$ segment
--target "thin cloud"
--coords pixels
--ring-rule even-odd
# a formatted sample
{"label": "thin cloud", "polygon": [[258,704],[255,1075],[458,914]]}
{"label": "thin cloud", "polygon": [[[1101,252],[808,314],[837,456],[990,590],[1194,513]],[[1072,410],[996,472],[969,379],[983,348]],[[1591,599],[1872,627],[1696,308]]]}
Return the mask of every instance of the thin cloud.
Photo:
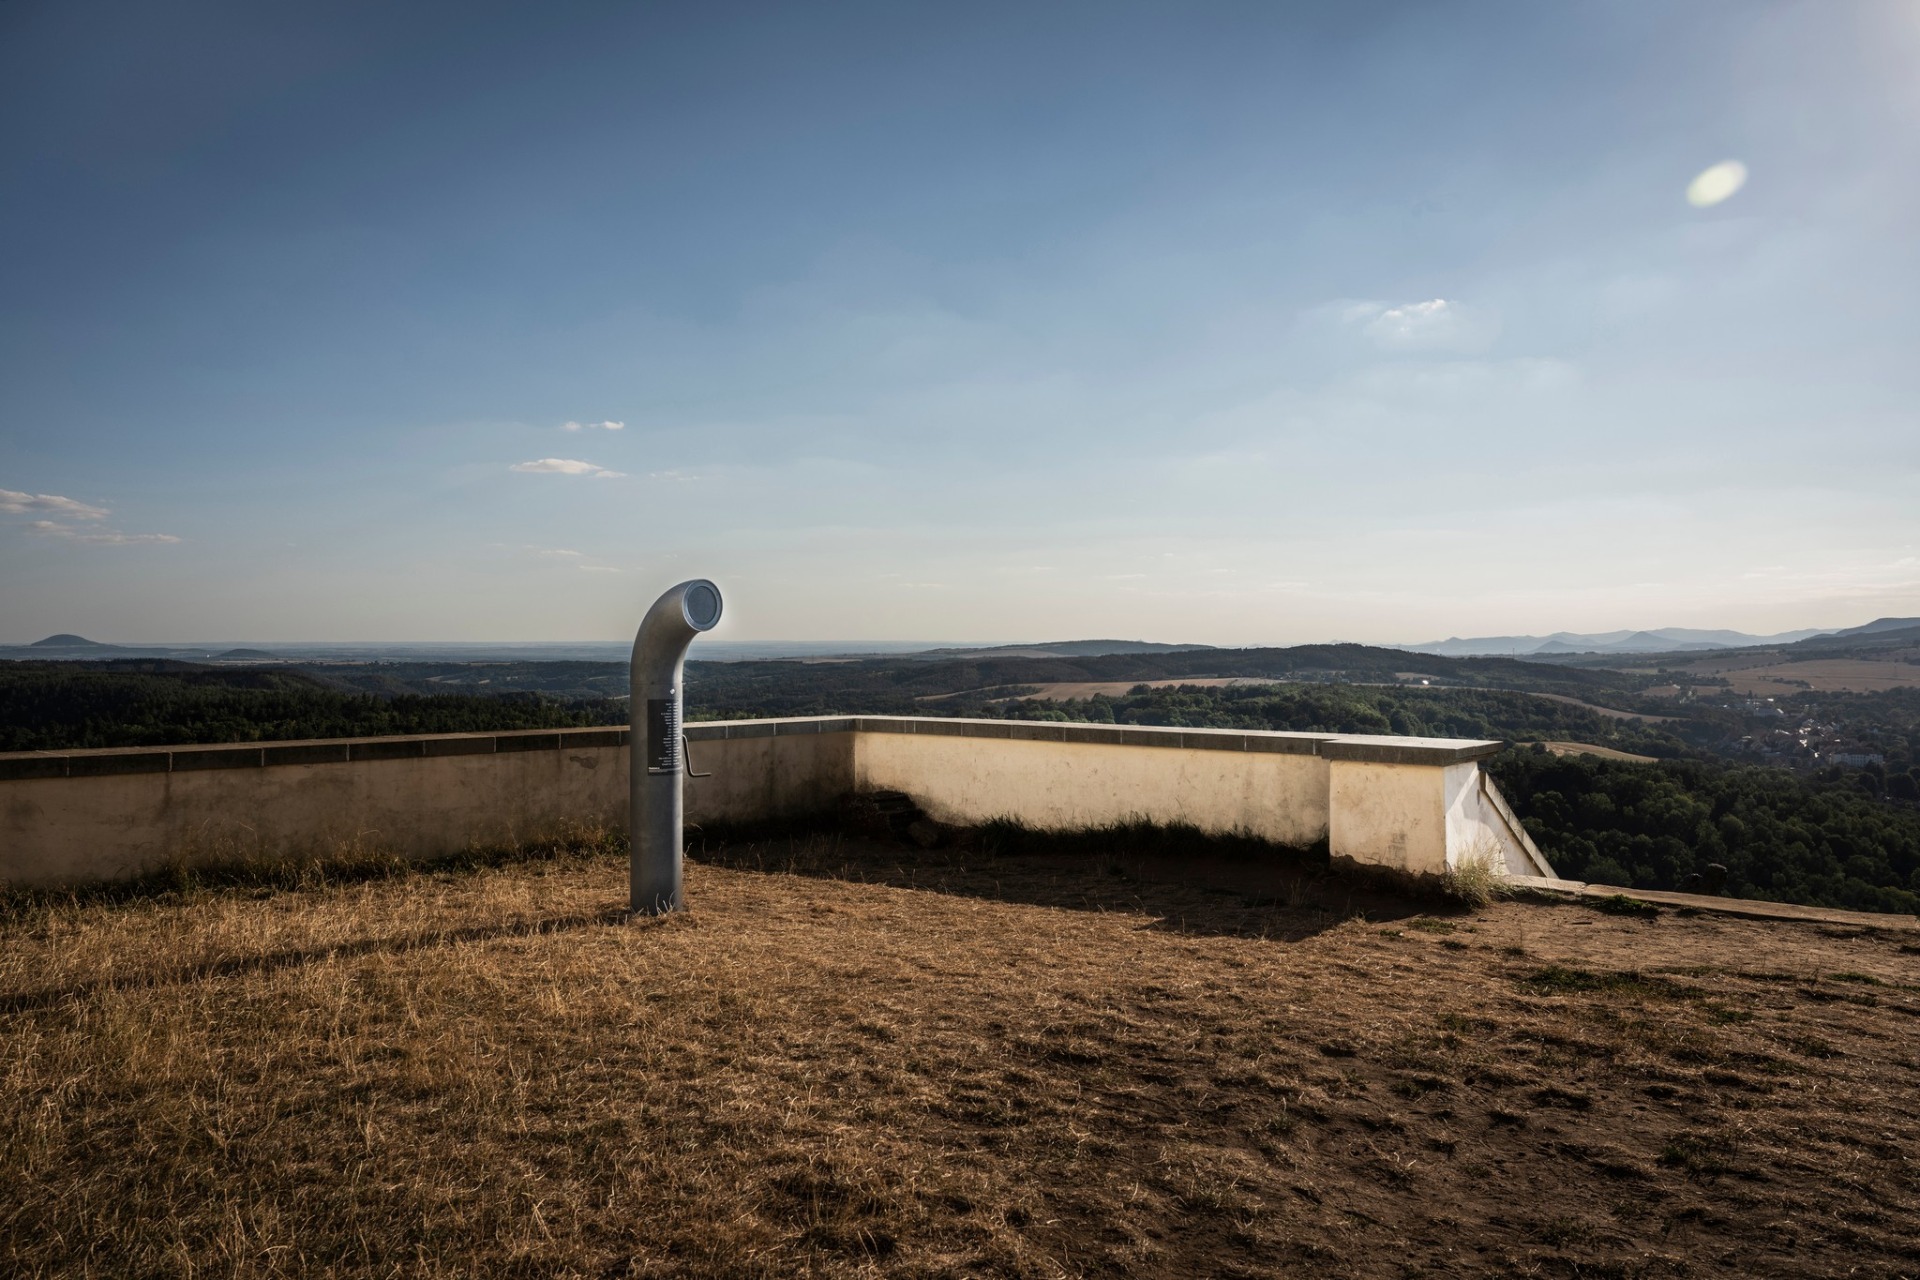
{"label": "thin cloud", "polygon": [[589,422],[585,423],[569,420],[563,424],[562,429],[569,432],[579,432],[585,430],[619,431],[624,429],[624,422],[608,420],[599,422]]}
{"label": "thin cloud", "polygon": [[47,494],[33,494],[0,489],[0,513],[48,515],[68,519],[101,520],[110,514],[108,510],[62,496]]}
{"label": "thin cloud", "polygon": [[110,530],[80,529],[47,520],[37,520],[28,525],[34,533],[95,545],[142,545],[179,543],[182,539],[173,535],[154,533],[131,534]]}
{"label": "thin cloud", "polygon": [[111,514],[110,510],[58,495],[29,493],[0,489],[0,514],[42,516],[25,525],[30,532],[40,536],[95,545],[142,545],[179,543],[181,539],[173,535],[154,533],[132,534],[96,525],[75,525],[72,521],[102,521]]}
{"label": "thin cloud", "polygon": [[697,480],[698,476],[692,473],[674,469],[658,471],[648,473],[649,479],[677,482],[689,482]]}
{"label": "thin cloud", "polygon": [[1348,325],[1355,326],[1379,348],[1392,351],[1467,351],[1485,349],[1499,329],[1493,317],[1449,299],[1437,298],[1390,306],[1376,302],[1357,303],[1344,308],[1342,318]]}
{"label": "thin cloud", "polygon": [[521,473],[556,474],[602,478],[620,478],[625,474],[582,460],[558,458],[545,458],[513,464],[509,470]]}

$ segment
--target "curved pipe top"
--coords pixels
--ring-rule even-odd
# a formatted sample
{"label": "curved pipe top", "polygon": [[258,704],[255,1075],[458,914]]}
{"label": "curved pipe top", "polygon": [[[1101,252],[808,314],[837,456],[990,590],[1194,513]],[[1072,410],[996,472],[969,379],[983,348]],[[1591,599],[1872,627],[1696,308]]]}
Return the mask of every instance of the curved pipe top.
{"label": "curved pipe top", "polygon": [[678,684],[678,672],[690,643],[701,633],[712,629],[720,620],[723,604],[718,587],[707,579],[695,579],[673,586],[659,597],[645,616],[636,634],[631,663],[631,682],[634,698],[671,696],[671,689]]}
{"label": "curved pipe top", "polygon": [[681,726],[683,703],[680,685],[685,655],[694,638],[718,624],[723,605],[719,589],[707,579],[695,579],[671,587],[654,602],[637,631],[631,661],[632,754],[630,764],[630,906],[637,913],[655,915],[680,909],[682,901],[683,801],[681,772],[688,769]]}

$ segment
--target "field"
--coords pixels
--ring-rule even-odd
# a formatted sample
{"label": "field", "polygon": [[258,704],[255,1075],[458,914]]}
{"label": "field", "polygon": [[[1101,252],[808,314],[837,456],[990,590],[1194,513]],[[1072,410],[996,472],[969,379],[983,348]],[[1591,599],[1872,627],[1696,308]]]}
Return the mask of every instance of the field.
{"label": "field", "polygon": [[1275,681],[1243,677],[1226,677],[1212,678],[1200,677],[1172,680],[1131,681],[1053,682],[1033,686],[1034,692],[1022,695],[1035,700],[1058,701],[1085,700],[1097,695],[1117,697],[1142,684],[1152,688],[1187,686],[1200,687],[1222,687],[1271,684]]}
{"label": "field", "polygon": [[1920,989],[1915,934],[1507,903],[1468,915],[1362,894],[1309,870],[1248,863],[942,853],[825,836],[721,848],[689,872],[690,912],[661,922],[623,922],[624,862],[589,852],[478,869],[302,887],[199,890],[116,903],[15,904],[0,922],[0,1260],[7,1275],[1182,1276],[1910,1276],[1920,1269]]}
{"label": "field", "polygon": [[1819,659],[1806,661],[1740,668],[1728,666],[1722,673],[1736,692],[1756,696],[1782,696],[1804,691],[1876,693],[1898,688],[1920,686],[1920,667],[1909,663],[1854,659]]}
{"label": "field", "polygon": [[1584,755],[1600,758],[1650,764],[1654,758],[1587,743],[1560,741],[1545,741],[1541,744],[1555,755]]}

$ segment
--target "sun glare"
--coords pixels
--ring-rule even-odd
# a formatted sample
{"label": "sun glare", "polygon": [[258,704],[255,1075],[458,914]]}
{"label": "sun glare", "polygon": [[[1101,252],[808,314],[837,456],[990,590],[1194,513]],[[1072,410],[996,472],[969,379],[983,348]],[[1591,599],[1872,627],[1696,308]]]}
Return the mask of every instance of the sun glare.
{"label": "sun glare", "polygon": [[1726,160],[1704,170],[1689,183],[1685,196],[1691,205],[1702,208],[1714,206],[1728,199],[1743,187],[1748,177],[1746,165],[1736,160]]}

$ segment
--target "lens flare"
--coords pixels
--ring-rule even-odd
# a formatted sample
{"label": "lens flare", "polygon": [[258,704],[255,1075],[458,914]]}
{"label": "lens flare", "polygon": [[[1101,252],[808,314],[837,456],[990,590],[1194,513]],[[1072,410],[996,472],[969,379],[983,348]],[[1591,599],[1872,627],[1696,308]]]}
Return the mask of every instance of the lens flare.
{"label": "lens flare", "polygon": [[1746,166],[1738,160],[1727,160],[1709,167],[1694,178],[1687,187],[1686,198],[1692,206],[1703,208],[1719,204],[1739,191],[1745,184],[1748,174]]}

